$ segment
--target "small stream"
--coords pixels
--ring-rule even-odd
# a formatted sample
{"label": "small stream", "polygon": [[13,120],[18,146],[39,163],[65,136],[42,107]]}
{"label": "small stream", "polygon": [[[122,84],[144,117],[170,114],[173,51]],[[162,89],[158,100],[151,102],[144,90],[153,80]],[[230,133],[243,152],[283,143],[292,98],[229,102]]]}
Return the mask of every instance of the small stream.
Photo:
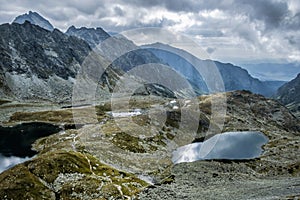
{"label": "small stream", "polygon": [[259,157],[263,151],[262,146],[268,142],[268,139],[263,133],[259,132],[243,131],[245,132],[228,132],[220,134],[215,135],[208,139],[203,142],[194,143],[180,147],[173,152],[172,160],[174,164],[185,162],[193,162],[199,160],[223,159],[234,160],[251,159]]}
{"label": "small stream", "polygon": [[55,133],[57,133],[62,130],[59,126],[51,124],[38,122],[31,123],[27,123],[21,124],[11,127],[4,127],[0,126],[0,173],[5,170],[17,164],[28,160],[36,154],[37,152],[31,149],[34,142],[39,138],[48,136]]}

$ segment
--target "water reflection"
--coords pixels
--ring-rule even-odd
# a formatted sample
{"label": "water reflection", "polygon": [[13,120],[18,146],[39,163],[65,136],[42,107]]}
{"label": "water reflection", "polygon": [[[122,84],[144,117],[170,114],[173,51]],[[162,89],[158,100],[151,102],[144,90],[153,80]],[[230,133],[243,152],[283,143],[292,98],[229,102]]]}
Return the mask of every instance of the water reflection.
{"label": "water reflection", "polygon": [[203,142],[188,144],[190,145],[183,146],[174,151],[172,159],[173,163],[190,162],[199,160],[218,159],[250,159],[255,158],[261,155],[262,151],[262,146],[268,142],[268,138],[264,134],[260,132],[252,132],[248,131],[246,132],[228,132],[216,135]]}
{"label": "water reflection", "polygon": [[31,145],[39,138],[48,136],[55,133],[57,133],[62,130],[59,126],[51,124],[38,122],[34,122],[28,123],[21,124],[11,127],[4,127],[0,126],[0,173],[5,170],[17,164],[24,162],[34,156],[37,152],[33,150]]}
{"label": "water reflection", "polygon": [[22,163],[30,159],[32,158],[28,157],[23,158],[14,156],[6,157],[0,154],[0,173],[20,163]]}

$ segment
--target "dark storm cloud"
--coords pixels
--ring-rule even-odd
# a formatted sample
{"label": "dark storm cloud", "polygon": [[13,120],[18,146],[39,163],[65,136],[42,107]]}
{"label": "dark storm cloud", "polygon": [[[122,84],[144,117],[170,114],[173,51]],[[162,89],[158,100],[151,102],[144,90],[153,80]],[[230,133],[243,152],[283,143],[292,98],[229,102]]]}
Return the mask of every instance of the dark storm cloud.
{"label": "dark storm cloud", "polygon": [[291,17],[287,20],[284,21],[284,27],[288,29],[297,30],[299,31],[300,29],[300,13],[297,13],[297,14],[292,17]]}
{"label": "dark storm cloud", "polygon": [[125,11],[123,10],[118,6],[117,5],[114,9],[114,13],[118,16],[125,16]]}
{"label": "dark storm cloud", "polygon": [[171,11],[178,12],[198,12],[202,10],[209,9],[217,9],[215,8],[225,9],[229,8],[232,2],[231,0],[222,0],[224,1],[216,0],[177,0],[179,1],[171,0],[129,0],[125,2],[127,3],[135,6],[148,8],[151,7],[163,7]]}
{"label": "dark storm cloud", "polygon": [[195,26],[191,26],[193,27],[189,27],[191,28],[185,32],[188,34],[193,35],[200,35],[204,37],[220,37],[224,36],[224,33],[221,31],[216,29],[212,29],[212,27],[209,27],[205,29],[203,28],[199,29],[199,27]]}
{"label": "dark storm cloud", "polygon": [[[133,7],[137,13],[141,12],[141,8],[149,9],[154,7],[163,8],[171,12],[175,12],[198,13],[204,10],[212,10],[217,9],[233,15],[236,14],[248,16],[251,21],[256,20],[262,20],[267,28],[274,28],[278,27],[282,24],[287,24],[287,27],[294,28],[294,24],[299,25],[299,17],[295,16],[283,23],[284,18],[289,16],[289,11],[286,1],[260,0],[225,0],[221,1],[217,0],[182,0],[178,1],[162,0],[134,0],[120,1],[122,0],[111,1],[105,0],[101,1],[87,0],[83,1],[77,0],[51,1],[31,1],[15,0],[10,3],[0,3],[3,4],[0,15],[7,10],[17,10],[21,12],[25,12],[29,10],[37,10],[52,19],[59,21],[69,21],[75,18],[80,14],[84,14],[90,16],[98,16],[99,21],[103,18],[108,17],[121,16],[126,17],[126,12],[120,5]],[[130,21],[129,20],[127,26],[131,26]],[[150,14],[145,11],[144,15]],[[137,17],[136,20],[140,20]]]}
{"label": "dark storm cloud", "polygon": [[240,1],[236,1],[245,9],[245,13],[249,15],[249,17],[253,20],[260,20],[264,21],[267,28],[277,28],[289,13],[287,2],[283,2],[268,0],[250,0],[252,1],[246,0],[242,0]]}
{"label": "dark storm cloud", "polygon": [[300,50],[300,36],[299,34],[297,35],[286,36],[285,39],[288,40],[289,44],[293,45],[293,46],[297,47],[298,50]]}
{"label": "dark storm cloud", "polygon": [[258,20],[263,22],[268,30],[269,29],[277,28],[284,24],[289,24],[293,22],[290,28],[294,28],[294,24],[299,26],[299,16],[291,16],[290,10],[288,8],[288,1],[264,0],[222,0],[224,1],[214,0],[207,1],[201,0],[183,0],[179,1],[161,0],[155,0],[151,1],[147,0],[128,0],[127,3],[134,6],[147,8],[152,7],[162,7],[170,11],[179,12],[191,12],[196,13],[200,12],[204,10],[211,10],[218,9],[228,13],[243,15],[249,17],[250,21]]}
{"label": "dark storm cloud", "polygon": [[[24,0],[0,0],[0,23],[10,22],[18,15],[28,12],[29,10],[36,11],[46,18],[56,27],[64,31],[72,25],[79,27],[101,27],[108,31],[118,32],[134,28],[147,27],[163,27],[171,30],[185,33],[199,39],[207,45],[212,44],[204,48],[218,49],[212,54],[216,55],[216,52],[222,53],[222,48],[218,47],[218,42],[223,42],[219,45],[227,44],[226,48],[233,49],[237,49],[241,46],[246,49],[250,48],[262,56],[268,51],[275,52],[279,55],[289,49],[290,54],[293,54],[293,58],[298,57],[299,53],[300,7],[300,0],[125,0],[103,0],[99,1],[93,0],[72,0],[50,1],[42,0],[38,1]],[[233,51],[232,54],[240,53],[238,51]],[[226,49],[224,55],[229,53]]]}

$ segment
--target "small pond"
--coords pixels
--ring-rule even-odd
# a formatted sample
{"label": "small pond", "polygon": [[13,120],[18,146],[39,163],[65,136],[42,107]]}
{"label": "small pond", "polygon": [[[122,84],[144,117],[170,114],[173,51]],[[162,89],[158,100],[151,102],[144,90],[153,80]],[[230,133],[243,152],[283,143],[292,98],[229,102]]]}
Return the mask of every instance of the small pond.
{"label": "small pond", "polygon": [[245,132],[228,132],[220,134],[215,135],[208,139],[203,142],[194,143],[180,147],[173,152],[172,160],[174,164],[185,162],[191,162],[199,160],[224,159],[230,160],[234,160],[251,159],[259,157],[263,151],[262,146],[268,142],[268,139],[263,133],[259,132],[243,131]]}
{"label": "small pond", "polygon": [[58,132],[62,129],[58,126],[46,123],[34,122],[32,123],[27,123],[21,124],[11,127],[4,127],[0,126],[0,173],[5,170],[19,163],[26,161],[37,153],[31,149],[34,142],[41,137],[45,137]]}

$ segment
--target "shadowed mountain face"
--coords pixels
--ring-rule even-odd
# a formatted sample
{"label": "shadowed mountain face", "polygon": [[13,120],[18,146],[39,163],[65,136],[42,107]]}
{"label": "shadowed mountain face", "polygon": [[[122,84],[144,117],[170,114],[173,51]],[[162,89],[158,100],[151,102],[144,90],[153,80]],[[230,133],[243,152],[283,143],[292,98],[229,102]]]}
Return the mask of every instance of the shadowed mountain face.
{"label": "shadowed mountain face", "polygon": [[[197,65],[197,67],[209,66],[213,62],[216,66],[219,71],[222,78],[224,82],[225,89],[226,91],[239,90],[248,90],[254,93],[261,94],[265,96],[270,96],[274,94],[278,88],[284,82],[263,82],[257,79],[252,77],[248,72],[240,67],[233,65],[229,63],[223,63],[216,61],[204,60],[200,60],[194,57],[183,50],[174,48],[170,46],[159,43],[143,46],[146,48],[157,56],[164,63],[168,65],[183,75],[190,83],[194,88],[197,88],[200,93],[207,93],[208,91],[207,87],[204,81],[202,76],[197,71],[194,65]],[[193,64],[187,61],[184,57],[193,57]]]}
{"label": "shadowed mountain face", "polygon": [[298,117],[300,117],[300,74],[298,74],[296,78],[285,84],[281,87],[279,88],[277,92],[276,97],[279,101],[285,105]]}
{"label": "shadowed mountain face", "polygon": [[278,89],[278,93],[277,94],[280,101],[284,104],[289,104],[294,102],[296,103],[300,103],[300,74],[298,74],[296,78],[285,84],[281,87]]}

